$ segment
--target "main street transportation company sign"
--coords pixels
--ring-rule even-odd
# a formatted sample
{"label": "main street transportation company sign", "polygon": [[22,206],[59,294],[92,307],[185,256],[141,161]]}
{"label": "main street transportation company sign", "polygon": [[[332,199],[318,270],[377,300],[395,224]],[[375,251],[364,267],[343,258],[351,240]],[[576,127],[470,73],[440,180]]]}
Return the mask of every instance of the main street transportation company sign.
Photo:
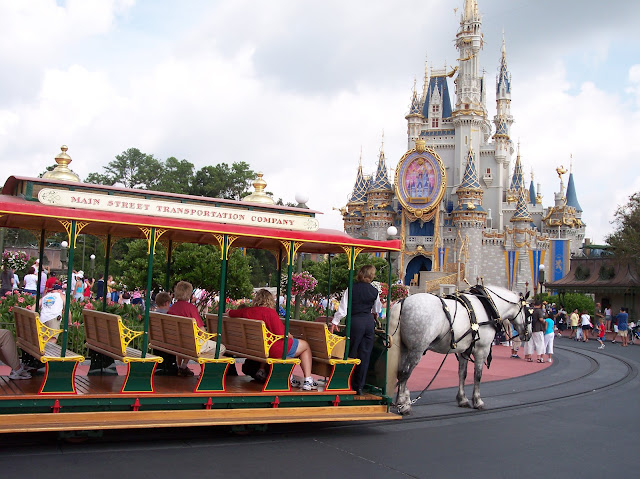
{"label": "main street transportation company sign", "polygon": [[319,227],[318,221],[311,217],[238,209],[200,204],[187,204],[178,202],[166,201],[111,195],[44,188],[38,194],[38,198],[41,203],[48,205],[111,212],[136,214],[159,217],[194,220],[252,226],[256,226],[301,231],[316,231]]}

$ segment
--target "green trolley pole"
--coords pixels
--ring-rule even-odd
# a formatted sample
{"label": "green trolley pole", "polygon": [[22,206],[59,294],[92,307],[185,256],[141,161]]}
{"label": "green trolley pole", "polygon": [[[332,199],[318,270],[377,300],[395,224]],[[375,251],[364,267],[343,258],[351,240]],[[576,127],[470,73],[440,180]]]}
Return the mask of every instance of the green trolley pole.
{"label": "green trolley pole", "polygon": [[[389,340],[389,321],[391,305],[391,292],[392,270],[391,253],[390,250],[387,254],[388,274],[388,288],[386,309],[385,318],[385,337]],[[385,362],[384,360],[385,368],[385,378],[387,378],[388,370],[388,349],[386,349],[384,353],[385,357]],[[386,379],[383,383],[383,395],[387,395],[387,382]],[[387,344],[387,348],[389,347]]]}
{"label": "green trolley pole", "polygon": [[293,262],[295,255],[294,241],[290,241],[290,245],[288,257],[288,268],[287,291],[286,305],[285,320],[285,324],[284,343],[282,359],[285,360],[288,352],[288,343],[289,325],[291,305],[292,278],[293,268]]}
{"label": "green trolley pole", "polygon": [[67,274],[67,286],[65,300],[64,312],[62,324],[63,326],[63,332],[61,352],[61,357],[65,357],[68,344],[68,337],[69,315],[70,311],[71,291],[76,287],[71,282],[72,276],[75,246],[76,232],[76,220],[71,220],[71,230],[69,236],[69,248]]}
{"label": "green trolley pole", "polygon": [[216,339],[216,347],[215,358],[219,360],[220,354],[220,349],[222,333],[223,318],[226,308],[226,284],[228,260],[228,235],[224,233],[221,248],[221,262],[220,285],[218,312],[218,321],[217,330],[218,336]]}
{"label": "green trolley pole", "polygon": [[41,234],[39,248],[39,266],[37,274],[37,287],[36,296],[35,311],[40,312],[40,302],[42,286],[42,277],[44,254],[45,242],[46,238],[44,229],[42,229]]}
{"label": "green trolley pole", "polygon": [[168,244],[167,257],[167,262],[165,274],[165,291],[169,291],[170,289],[171,266],[172,258],[173,241],[169,240]]}
{"label": "green trolley pole", "polygon": [[344,360],[348,359],[350,344],[350,340],[352,300],[353,281],[355,262],[355,250],[352,245],[350,252],[349,263],[349,272],[348,295],[348,306],[346,319],[345,342],[345,347]]}
{"label": "green trolley pole", "polygon": [[142,353],[142,358],[146,358],[149,340],[149,317],[153,269],[153,263],[155,248],[155,227],[152,226],[148,240],[149,245],[148,258],[147,285],[145,295],[145,306],[144,327]]}
{"label": "green trolley pole", "polygon": [[281,253],[279,253],[277,259],[277,272],[278,276],[277,281],[277,295],[275,309],[279,316],[281,289],[282,266],[283,259]]}
{"label": "green trolley pole", "polygon": [[105,260],[104,279],[103,277],[104,283],[104,294],[102,304],[102,312],[106,311],[107,299],[107,295],[109,271],[110,258],[111,244],[111,234],[107,234],[107,242],[105,248]]}
{"label": "green trolley pole", "polygon": [[330,304],[331,292],[331,261],[332,255],[328,253],[328,281],[327,298],[326,317],[326,324],[329,325]]}

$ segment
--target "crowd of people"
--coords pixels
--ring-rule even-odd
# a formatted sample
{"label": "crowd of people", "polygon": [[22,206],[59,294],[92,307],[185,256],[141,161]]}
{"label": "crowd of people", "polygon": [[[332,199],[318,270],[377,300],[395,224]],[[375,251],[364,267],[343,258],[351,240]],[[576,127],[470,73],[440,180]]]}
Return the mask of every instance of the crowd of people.
{"label": "crowd of people", "polygon": [[525,351],[524,356],[527,361],[546,362],[552,362],[554,337],[562,337],[562,331],[570,330],[569,338],[578,341],[587,342],[591,339],[597,340],[599,344],[598,349],[605,349],[606,332],[614,332],[615,334],[611,342],[615,344],[619,336],[623,347],[628,346],[633,323],[629,323],[628,308],[622,306],[616,315],[612,314],[611,305],[603,308],[601,303],[596,303],[593,317],[585,310],[574,309],[571,313],[567,312],[561,304],[558,310],[555,303],[548,303],[537,300],[533,302],[532,327],[532,338],[522,345],[522,341],[518,338],[514,329],[510,324],[504,324],[505,331],[509,333],[506,338],[512,350],[511,358],[520,358],[519,349],[523,346]]}

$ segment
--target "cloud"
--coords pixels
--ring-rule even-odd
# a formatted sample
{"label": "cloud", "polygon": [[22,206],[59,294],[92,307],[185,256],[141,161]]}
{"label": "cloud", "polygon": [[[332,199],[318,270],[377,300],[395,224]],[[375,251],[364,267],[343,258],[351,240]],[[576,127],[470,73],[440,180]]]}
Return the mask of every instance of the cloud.
{"label": "cloud", "polygon": [[[7,174],[35,175],[51,164],[62,142],[68,144],[73,167],[82,177],[99,170],[121,152],[133,146],[162,159],[173,156],[193,162],[197,168],[222,162],[244,161],[264,172],[268,190],[290,202],[298,190],[309,194],[309,207],[326,212],[321,218],[322,227],[342,228],[341,216],[330,208],[344,205],[354,184],[361,146],[365,173],[374,172],[384,129],[387,164],[393,168],[408,146],[405,121],[414,75],[420,86],[426,52],[437,69],[458,58],[453,45],[460,11],[435,0],[396,3],[369,1],[337,2],[229,0],[181,4],[177,11],[169,4],[123,1],[12,2],[0,0],[0,11],[13,45],[0,44],[0,60],[11,73],[0,78],[0,163]],[[508,59],[513,78],[513,139],[521,139],[525,168],[533,167],[548,206],[559,186],[555,168],[572,157],[579,201],[585,210],[587,234],[597,241],[606,234],[620,193],[638,187],[638,172],[630,167],[640,151],[632,140],[639,129],[640,65],[632,65],[612,46],[631,39],[629,26],[638,6],[616,3],[610,17],[599,15],[601,4],[587,1],[581,10],[556,2],[560,14],[551,16],[540,2],[480,0],[486,44],[480,60],[487,73],[489,118],[495,114],[494,79],[500,54],[501,28],[506,30]],[[615,82],[608,81],[608,72],[615,71]]]}

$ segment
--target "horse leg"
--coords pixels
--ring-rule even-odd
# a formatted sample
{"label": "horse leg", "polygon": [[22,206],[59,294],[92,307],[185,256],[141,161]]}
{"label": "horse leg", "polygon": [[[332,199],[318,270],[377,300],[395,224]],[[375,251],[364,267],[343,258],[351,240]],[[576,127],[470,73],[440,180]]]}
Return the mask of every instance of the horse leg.
{"label": "horse leg", "polygon": [[464,385],[467,374],[468,359],[464,358],[462,354],[456,354],[459,365],[458,371],[459,379],[459,389],[456,397],[457,401],[459,407],[470,407],[470,404],[465,394]]}
{"label": "horse leg", "polygon": [[411,411],[411,403],[410,392],[407,386],[407,382],[413,370],[420,360],[422,353],[421,351],[409,351],[403,348],[401,356],[402,358],[400,367],[398,371],[398,394],[396,403],[399,413],[403,415],[408,415]]}
{"label": "horse leg", "polygon": [[474,367],[474,386],[472,398],[472,402],[473,408],[481,410],[484,409],[484,403],[480,396],[480,385],[483,369],[484,358],[476,357]]}

